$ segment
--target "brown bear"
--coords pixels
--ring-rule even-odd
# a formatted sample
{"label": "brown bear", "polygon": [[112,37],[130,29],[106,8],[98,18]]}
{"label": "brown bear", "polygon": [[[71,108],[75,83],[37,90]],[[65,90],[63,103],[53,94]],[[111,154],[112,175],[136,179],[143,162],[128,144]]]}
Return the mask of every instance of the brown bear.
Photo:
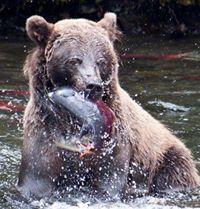
{"label": "brown bear", "polygon": [[[198,174],[190,152],[181,141],[174,136],[166,127],[156,120],[139,105],[120,87],[118,75],[118,57],[114,47],[114,41],[118,39],[121,34],[116,25],[116,14],[107,12],[99,22],[95,22],[84,19],[64,19],[52,25],[40,16],[33,16],[28,19],[26,25],[26,30],[29,37],[37,45],[27,57],[24,67],[24,71],[29,80],[30,98],[24,114],[24,137],[18,185],[19,190],[25,195],[39,197],[50,195],[52,191],[71,188],[80,190],[85,187],[97,193],[105,193],[111,195],[135,193],[139,188],[153,193],[171,189],[181,189],[197,187],[200,183]],[[71,135],[80,131],[80,125],[76,124],[76,118],[58,108],[55,112],[49,108],[48,93],[57,88],[67,86],[79,93],[92,88],[94,92],[102,88],[104,93],[101,99],[113,112],[115,117],[112,134],[109,140],[97,151],[92,154],[80,159],[78,153],[65,150],[55,145],[62,140],[70,140]]]}

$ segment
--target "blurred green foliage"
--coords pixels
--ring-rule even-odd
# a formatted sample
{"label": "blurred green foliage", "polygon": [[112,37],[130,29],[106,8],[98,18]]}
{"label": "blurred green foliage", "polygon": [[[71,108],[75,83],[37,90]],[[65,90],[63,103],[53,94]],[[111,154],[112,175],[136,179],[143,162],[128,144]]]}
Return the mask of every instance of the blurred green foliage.
{"label": "blurred green foliage", "polygon": [[177,3],[178,4],[187,6],[188,5],[195,5],[200,4],[200,0],[175,0],[177,1],[173,0],[160,0],[159,2],[163,5],[165,5],[167,3]]}
{"label": "blurred green foliage", "polygon": [[170,27],[175,28],[182,26],[183,23],[187,27],[191,25],[193,28],[196,27],[196,23],[200,22],[200,0],[122,0],[74,0],[0,0],[0,35],[15,31],[15,33],[24,31],[24,27],[26,19],[33,14],[37,14],[45,17],[48,21],[53,22],[65,18],[76,18],[81,17],[96,20],[100,19],[106,11],[110,11],[115,12],[118,16],[119,24],[122,30],[126,32],[150,32],[155,29],[157,30],[161,28],[164,30],[170,30]]}

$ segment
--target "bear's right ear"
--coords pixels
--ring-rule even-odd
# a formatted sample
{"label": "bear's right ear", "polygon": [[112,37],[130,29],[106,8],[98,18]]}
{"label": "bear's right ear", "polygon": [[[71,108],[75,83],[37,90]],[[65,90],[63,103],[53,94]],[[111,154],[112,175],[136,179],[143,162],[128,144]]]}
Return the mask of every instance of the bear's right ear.
{"label": "bear's right ear", "polygon": [[43,45],[46,44],[47,41],[53,30],[53,24],[47,22],[44,18],[40,16],[34,15],[27,19],[26,24],[26,30],[28,35],[30,39],[39,45]]}
{"label": "bear's right ear", "polygon": [[105,29],[108,33],[110,40],[114,42],[115,40],[119,40],[122,36],[122,33],[119,29],[118,31],[117,24],[117,17],[115,13],[108,12],[106,13],[105,13],[103,18],[98,22],[96,23],[100,26]]}

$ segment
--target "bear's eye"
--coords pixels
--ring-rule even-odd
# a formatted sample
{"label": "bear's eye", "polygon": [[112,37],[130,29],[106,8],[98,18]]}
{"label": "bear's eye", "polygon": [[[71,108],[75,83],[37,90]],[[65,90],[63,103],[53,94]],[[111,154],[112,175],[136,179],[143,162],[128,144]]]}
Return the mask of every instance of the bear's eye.
{"label": "bear's eye", "polygon": [[104,59],[99,59],[96,63],[97,66],[101,69],[105,69],[107,65],[106,60]]}
{"label": "bear's eye", "polygon": [[81,64],[82,62],[82,60],[78,58],[71,58],[67,60],[66,64],[72,65],[73,66],[77,66]]}

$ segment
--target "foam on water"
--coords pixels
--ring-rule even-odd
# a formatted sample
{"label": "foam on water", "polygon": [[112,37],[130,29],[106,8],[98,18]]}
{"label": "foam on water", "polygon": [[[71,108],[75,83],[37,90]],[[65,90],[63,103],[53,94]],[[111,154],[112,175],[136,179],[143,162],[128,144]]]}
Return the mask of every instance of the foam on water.
{"label": "foam on water", "polygon": [[[146,197],[142,197],[144,198],[139,198],[134,201],[127,203],[123,203],[119,201],[115,202],[103,202],[93,203],[87,202],[77,201],[76,205],[72,205],[68,204],[65,202],[59,202],[57,201],[51,204],[48,204],[43,200],[31,202],[32,206],[42,209],[46,208],[47,209],[130,209],[134,208],[149,209],[177,209],[182,208],[177,206],[171,205],[167,205],[167,199],[162,198]],[[192,207],[184,207],[184,208],[189,209]]]}

